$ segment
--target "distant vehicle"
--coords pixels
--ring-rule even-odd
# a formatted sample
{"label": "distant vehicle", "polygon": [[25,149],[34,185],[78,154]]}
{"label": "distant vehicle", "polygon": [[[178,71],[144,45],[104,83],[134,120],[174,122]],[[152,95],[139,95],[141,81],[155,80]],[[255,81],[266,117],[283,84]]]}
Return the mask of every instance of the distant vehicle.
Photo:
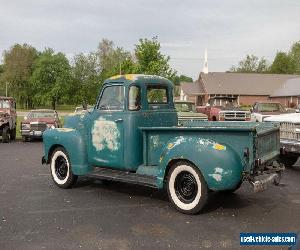
{"label": "distant vehicle", "polygon": [[200,113],[196,112],[196,108],[194,103],[190,101],[176,100],[175,103],[175,107],[177,111],[178,117],[178,123],[182,125],[183,125],[187,122],[202,121],[207,121],[208,119],[207,115]]}
{"label": "distant vehicle", "polygon": [[297,161],[300,154],[300,113],[295,113],[291,114],[285,114],[268,117],[263,120],[269,122],[280,122],[280,137],[281,151],[280,160],[284,165],[289,166],[293,166]]}
{"label": "distant vehicle", "polygon": [[251,113],[248,111],[243,111],[239,106],[237,101],[237,97],[219,96],[215,96],[217,97],[210,98],[206,106],[197,108],[197,111],[203,113],[207,115],[209,120],[212,121],[250,121]]}
{"label": "distant vehicle", "polygon": [[60,126],[60,122],[59,117],[56,111],[55,110],[47,109],[36,109],[38,110],[34,110],[30,111],[28,115],[24,119],[21,123],[21,129],[20,131],[22,136],[22,140],[25,142],[32,138],[42,138],[43,132],[48,129],[54,128],[58,128]]}
{"label": "distant vehicle", "polygon": [[251,110],[251,121],[258,122],[263,122],[265,119],[266,118],[271,116],[278,115],[286,113],[289,113],[280,103],[276,102],[256,102]]}
{"label": "distant vehicle", "polygon": [[85,111],[89,111],[93,109],[95,107],[93,106],[89,105],[88,104],[87,109],[83,109],[85,108],[82,106],[80,106],[76,107],[74,113],[79,113]]}
{"label": "distant vehicle", "polygon": [[12,97],[0,97],[0,136],[2,136],[2,142],[5,143],[9,142],[9,140],[15,140],[16,136],[16,123],[17,119],[16,110],[16,102],[14,98]]}

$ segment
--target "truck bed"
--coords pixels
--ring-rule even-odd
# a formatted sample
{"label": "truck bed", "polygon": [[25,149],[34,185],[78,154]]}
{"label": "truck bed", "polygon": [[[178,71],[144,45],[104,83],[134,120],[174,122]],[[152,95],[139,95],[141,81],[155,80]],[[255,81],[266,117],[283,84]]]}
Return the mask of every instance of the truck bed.
{"label": "truck bed", "polygon": [[208,122],[202,121],[192,125],[184,127],[140,127],[143,133],[143,153],[144,165],[153,166],[159,165],[160,158],[165,154],[164,150],[169,147],[172,147],[172,143],[179,143],[183,140],[191,140],[189,145],[191,149],[198,146],[195,144],[214,144],[224,146],[236,153],[241,161],[244,158],[245,150],[249,149],[249,157],[248,162],[245,162],[244,169],[245,170],[251,171],[255,160],[261,157],[261,163],[265,162],[273,158],[279,153],[279,129],[277,124],[271,123],[237,122]]}

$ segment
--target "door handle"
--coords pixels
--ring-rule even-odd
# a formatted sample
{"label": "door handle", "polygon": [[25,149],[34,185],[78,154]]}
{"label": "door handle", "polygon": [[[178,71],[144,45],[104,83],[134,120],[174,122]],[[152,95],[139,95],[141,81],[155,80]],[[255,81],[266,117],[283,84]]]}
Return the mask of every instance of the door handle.
{"label": "door handle", "polygon": [[121,122],[124,120],[122,119],[116,119],[115,121],[116,123]]}

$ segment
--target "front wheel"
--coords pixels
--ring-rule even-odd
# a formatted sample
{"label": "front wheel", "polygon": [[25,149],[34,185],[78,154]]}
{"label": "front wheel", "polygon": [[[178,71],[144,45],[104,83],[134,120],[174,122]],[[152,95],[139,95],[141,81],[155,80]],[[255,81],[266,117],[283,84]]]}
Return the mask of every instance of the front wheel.
{"label": "front wheel", "polygon": [[73,174],[72,171],[71,164],[67,153],[64,148],[60,147],[56,148],[58,149],[55,149],[51,157],[50,162],[50,169],[53,181],[58,187],[63,188],[65,189],[70,188],[76,183],[78,176]]}
{"label": "front wheel", "polygon": [[10,130],[10,138],[11,140],[15,140],[16,138],[16,128],[13,128],[15,129]]}
{"label": "front wheel", "polygon": [[188,214],[195,214],[199,212],[204,206],[207,200],[208,192],[207,185],[199,169],[192,164],[188,162],[180,161],[173,165],[170,170],[168,175],[167,182],[167,189],[169,198],[172,203],[176,209],[183,213]]}
{"label": "front wheel", "polygon": [[2,131],[2,142],[4,143],[8,143],[10,139],[10,136],[9,133],[10,135],[9,128],[8,126],[5,126]]}

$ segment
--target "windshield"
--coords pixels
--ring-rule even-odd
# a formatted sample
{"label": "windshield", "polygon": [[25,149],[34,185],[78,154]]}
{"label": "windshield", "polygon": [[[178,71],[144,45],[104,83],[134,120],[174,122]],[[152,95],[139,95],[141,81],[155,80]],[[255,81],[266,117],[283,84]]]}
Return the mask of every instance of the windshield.
{"label": "windshield", "polygon": [[284,109],[281,104],[277,103],[261,103],[259,104],[258,105],[258,112],[284,112]]}
{"label": "windshield", "polygon": [[55,112],[47,111],[35,111],[30,113],[29,112],[28,118],[56,118],[56,114]]}
{"label": "windshield", "polygon": [[227,107],[225,108],[230,107],[238,107],[237,99],[233,98],[218,98],[214,99],[209,100],[210,106],[218,106]]}
{"label": "windshield", "polygon": [[175,107],[178,112],[194,112],[196,111],[195,106],[194,104],[190,103],[175,103]]}
{"label": "windshield", "polygon": [[3,109],[9,109],[10,107],[10,101],[8,100],[0,100],[0,108]]}

